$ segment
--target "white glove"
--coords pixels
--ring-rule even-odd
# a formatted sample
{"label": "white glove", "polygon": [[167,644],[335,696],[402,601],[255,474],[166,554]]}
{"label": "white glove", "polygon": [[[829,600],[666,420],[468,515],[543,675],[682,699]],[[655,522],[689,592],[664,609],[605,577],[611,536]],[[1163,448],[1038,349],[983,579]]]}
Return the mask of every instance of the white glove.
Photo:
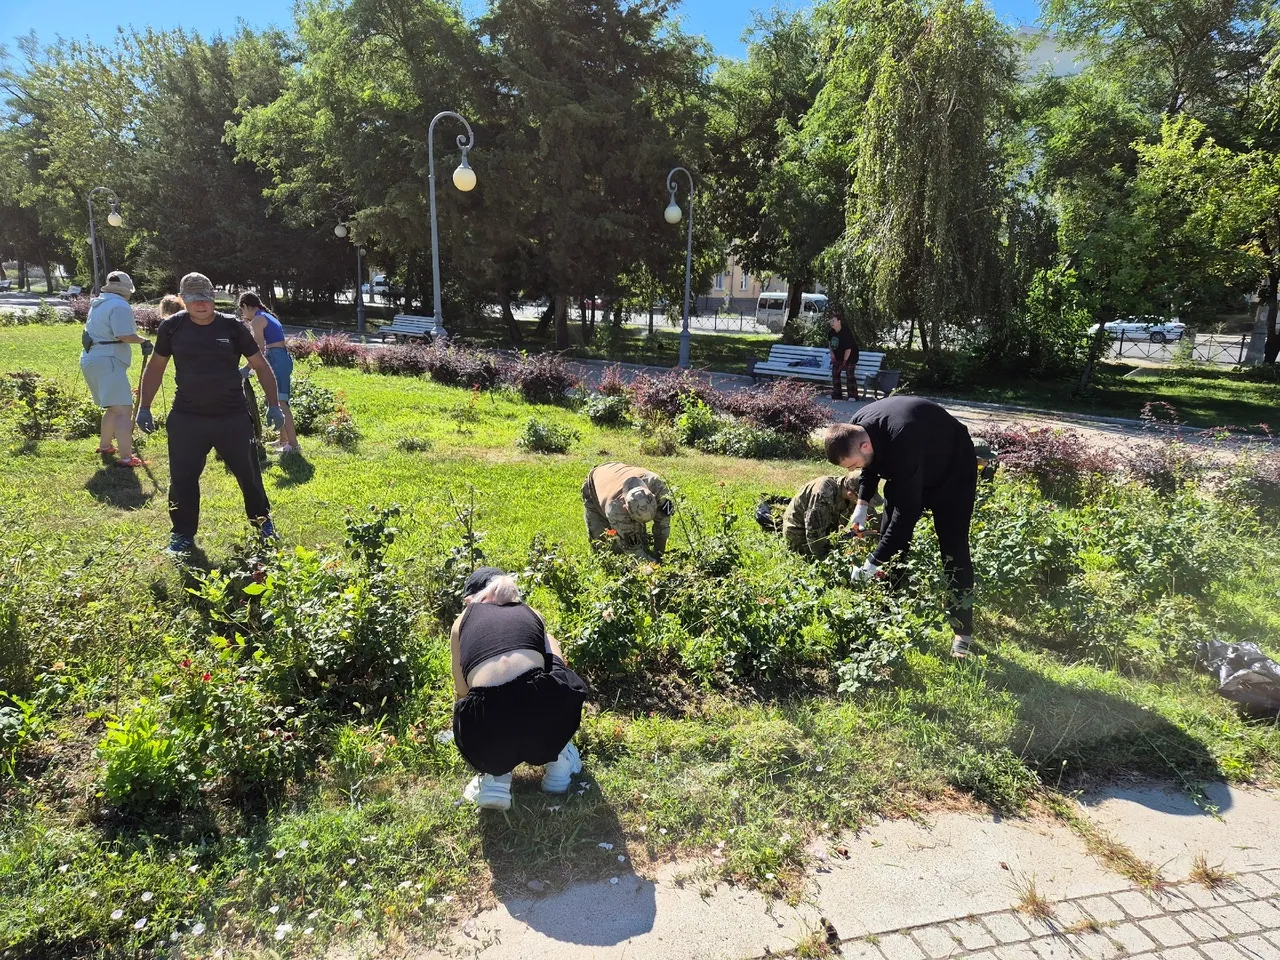
{"label": "white glove", "polygon": [[862,566],[853,572],[852,576],[853,582],[873,580],[877,575],[879,571],[880,567],[869,558]]}
{"label": "white glove", "polygon": [[851,520],[852,525],[860,530],[866,525],[869,513],[869,505],[865,503],[859,502],[855,508]]}

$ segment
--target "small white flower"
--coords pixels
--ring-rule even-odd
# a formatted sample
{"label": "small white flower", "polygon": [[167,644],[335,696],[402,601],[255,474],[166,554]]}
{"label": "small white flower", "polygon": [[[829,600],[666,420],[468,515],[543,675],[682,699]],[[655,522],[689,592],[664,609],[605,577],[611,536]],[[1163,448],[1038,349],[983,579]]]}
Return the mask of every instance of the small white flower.
{"label": "small white flower", "polygon": [[319,916],[320,912],[319,910],[314,910],[308,914],[307,919],[310,920],[315,920]]}
{"label": "small white flower", "polygon": [[549,812],[557,812],[562,809],[562,805],[551,805],[547,807]]}
{"label": "small white flower", "polygon": [[353,912],[353,917],[357,920],[361,920],[364,914],[362,909],[357,908]]}
{"label": "small white flower", "polygon": [[617,877],[612,877],[609,881],[611,885],[614,885],[618,884],[619,880]]}
{"label": "small white flower", "polygon": [[424,884],[421,882],[417,882],[419,883],[414,884],[414,889],[419,891],[423,889]]}
{"label": "small white flower", "polygon": [[305,850],[309,848],[309,841],[305,840],[300,841],[298,845],[300,849]]}
{"label": "small white flower", "polygon": [[430,907],[436,905],[436,898],[432,897],[428,897],[425,902],[426,906]]}
{"label": "small white flower", "polygon": [[370,835],[359,838],[364,842],[373,842],[377,840],[376,835]]}
{"label": "small white flower", "polygon": [[792,838],[789,833],[783,833],[780,837],[780,843],[788,843]]}
{"label": "small white flower", "polygon": [[147,926],[148,920],[146,917],[142,917],[135,922],[133,926],[134,929],[139,931],[143,929]]}
{"label": "small white flower", "polygon": [[448,903],[452,902],[454,898],[453,895],[445,895],[441,898],[444,903]]}
{"label": "small white flower", "polygon": [[191,874],[197,873],[199,868],[197,864],[192,864],[187,868],[187,872]]}
{"label": "small white flower", "polygon": [[283,923],[276,927],[274,935],[275,940],[280,941],[284,939],[293,929],[291,924]]}
{"label": "small white flower", "polygon": [[340,889],[344,888],[348,885],[348,881],[344,879],[339,883],[338,888]]}
{"label": "small white flower", "polygon": [[775,874],[771,872],[765,874],[765,879],[770,880],[775,879]]}
{"label": "small white flower", "polygon": [[111,919],[116,920],[120,920],[123,916],[123,909],[117,909],[111,912]]}
{"label": "small white flower", "polygon": [[87,895],[89,900],[94,900],[98,898],[99,894],[98,890],[90,890]]}
{"label": "small white flower", "polygon": [[308,926],[303,931],[304,935],[309,936],[314,933],[314,927]]}
{"label": "small white flower", "polygon": [[355,865],[357,861],[356,858],[350,858],[346,860],[346,864],[349,866]]}
{"label": "small white flower", "polygon": [[605,842],[598,843],[598,847],[607,851],[612,850],[614,844]]}
{"label": "small white flower", "polygon": [[815,772],[820,773],[824,772],[824,767],[822,766],[818,766],[815,768]]}
{"label": "small white flower", "polygon": [[626,861],[626,857],[623,855],[618,855],[617,859],[619,863],[623,863]]}
{"label": "small white flower", "polygon": [[280,909],[278,905],[272,905],[268,910],[269,914],[275,915]]}
{"label": "small white flower", "polygon": [[659,828],[659,833],[662,835],[666,835],[668,831],[667,830],[666,828]]}
{"label": "small white flower", "polygon": [[282,849],[275,852],[275,859],[283,859],[286,855],[286,851]]}
{"label": "small white flower", "polygon": [[58,871],[61,874],[65,874],[69,869],[70,865],[69,863],[59,864]]}
{"label": "small white flower", "polygon": [[149,902],[153,899],[154,895],[151,891],[144,891],[141,896],[141,899],[144,903]]}
{"label": "small white flower", "polygon": [[367,883],[363,884],[361,889],[365,891],[371,891],[374,889],[372,884]]}
{"label": "small white flower", "polygon": [[398,883],[398,889],[404,890],[410,888],[412,885],[410,881],[406,880]]}
{"label": "small white flower", "polygon": [[192,928],[191,933],[196,936],[202,935],[206,928],[204,922],[197,922]]}

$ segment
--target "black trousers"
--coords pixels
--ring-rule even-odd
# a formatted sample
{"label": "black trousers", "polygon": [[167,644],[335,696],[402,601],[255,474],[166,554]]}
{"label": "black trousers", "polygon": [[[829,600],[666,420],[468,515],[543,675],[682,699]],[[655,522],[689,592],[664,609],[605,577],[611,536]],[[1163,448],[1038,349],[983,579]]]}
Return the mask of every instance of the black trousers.
{"label": "black trousers", "polygon": [[254,439],[253,425],[247,409],[242,412],[216,416],[207,416],[171,411],[167,419],[166,428],[170,469],[169,511],[173,533],[194,537],[198,528],[200,501],[199,481],[209,452],[215,450],[239,484],[243,496],[246,513],[251,522],[258,524],[269,518],[269,504],[263,482]]}
{"label": "black trousers", "polygon": [[[972,635],[975,578],[969,539],[970,526],[975,505],[977,480],[976,459],[962,456],[954,480],[941,495],[926,505],[932,516],[944,569],[948,580],[948,599],[946,612],[956,634]],[[892,504],[887,498],[883,515],[888,516],[892,510]],[[895,579],[895,586],[902,582]]]}

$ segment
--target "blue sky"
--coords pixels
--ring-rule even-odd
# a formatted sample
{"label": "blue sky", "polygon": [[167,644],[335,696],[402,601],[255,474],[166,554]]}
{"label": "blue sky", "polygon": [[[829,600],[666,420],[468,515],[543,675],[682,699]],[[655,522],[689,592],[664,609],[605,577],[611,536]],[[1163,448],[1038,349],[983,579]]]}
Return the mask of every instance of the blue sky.
{"label": "blue sky", "polygon": [[[215,2],[180,3],[173,0],[0,0],[0,41],[11,47],[13,37],[34,29],[41,40],[52,40],[55,35],[109,39],[117,26],[152,27],[164,29],[180,26],[207,34],[232,31],[240,18],[253,26],[288,26],[292,21],[292,0],[219,0]],[[731,56],[743,53],[740,37],[751,18],[751,9],[772,7],[777,0],[756,3],[740,0],[685,0],[680,10],[688,31],[706,36],[720,54]],[[994,0],[994,7],[1002,18],[1012,23],[1032,23],[1038,14],[1037,0]],[[789,6],[797,6],[801,0],[783,0]]]}

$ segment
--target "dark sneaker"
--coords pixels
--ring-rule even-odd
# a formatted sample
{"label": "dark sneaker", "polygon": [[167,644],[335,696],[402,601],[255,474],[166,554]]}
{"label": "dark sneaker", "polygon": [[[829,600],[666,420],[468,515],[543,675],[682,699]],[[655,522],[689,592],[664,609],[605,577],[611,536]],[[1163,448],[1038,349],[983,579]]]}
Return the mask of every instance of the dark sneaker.
{"label": "dark sneaker", "polygon": [[169,555],[177,557],[185,557],[189,555],[194,551],[195,547],[194,539],[192,537],[175,533],[171,535],[166,551]]}
{"label": "dark sneaker", "polygon": [[968,657],[972,648],[972,636],[956,635],[953,640],[951,651],[952,658],[963,659]]}
{"label": "dark sneaker", "polygon": [[260,539],[265,542],[277,542],[281,539],[274,526],[272,520],[268,519],[262,523],[259,532]]}

